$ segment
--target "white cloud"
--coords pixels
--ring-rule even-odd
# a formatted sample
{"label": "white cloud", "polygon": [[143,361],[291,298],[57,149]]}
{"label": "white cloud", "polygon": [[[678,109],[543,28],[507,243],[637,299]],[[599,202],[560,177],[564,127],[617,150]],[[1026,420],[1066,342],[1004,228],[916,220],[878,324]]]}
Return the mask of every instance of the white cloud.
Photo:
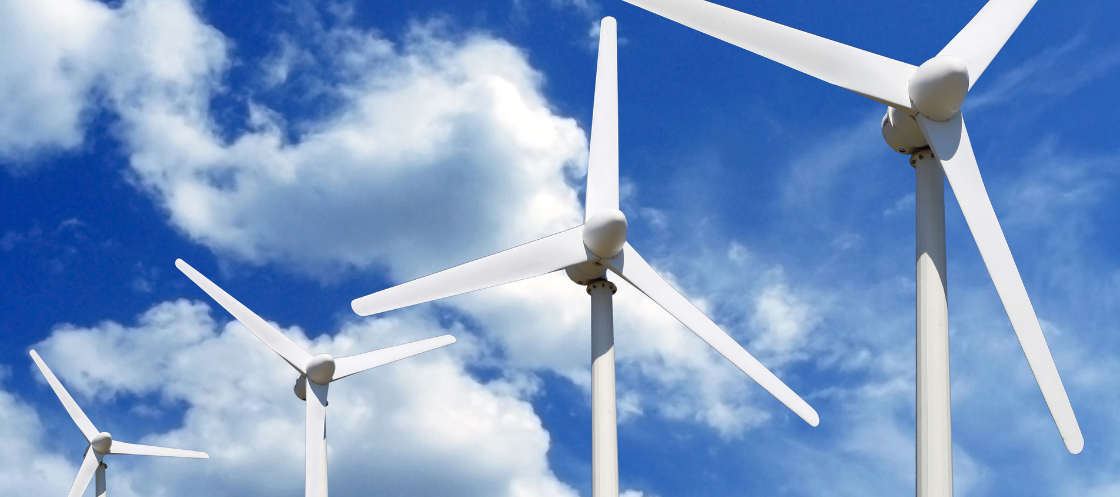
{"label": "white cloud", "polygon": [[13,166],[17,171],[31,166],[24,161],[35,152],[54,147],[74,147],[82,142],[84,132],[81,121],[97,74],[96,64],[90,62],[88,56],[110,18],[109,9],[100,3],[83,0],[13,0],[0,3],[0,80],[0,158],[22,162]]}
{"label": "white cloud", "polygon": [[[162,205],[174,227],[229,259],[252,264],[274,263],[327,280],[342,269],[382,268],[396,281],[422,275],[579,224],[582,216],[577,189],[566,182],[585,168],[587,139],[574,120],[556,115],[541,92],[543,80],[516,46],[486,35],[445,36],[439,23],[415,24],[400,44],[346,24],[314,33],[315,46],[301,47],[288,37],[263,67],[265,84],[278,84],[331,48],[315,91],[328,92],[340,102],[335,113],[290,125],[282,114],[255,101],[249,104],[249,123],[227,140],[208,110],[230,63],[229,43],[182,0],[131,0],[108,12],[92,59],[100,62],[106,103],[120,118],[117,134],[128,146],[132,181]],[[621,378],[656,389],[655,411],[638,397],[626,405],[632,414],[649,412],[708,424],[728,436],[764,422],[772,415],[753,405],[754,395],[765,393],[639,292],[622,284],[617,307]],[[472,294],[446,303],[468,311],[505,354],[502,366],[553,370],[586,387],[588,296],[560,274]]]}
{"label": "white cloud", "polygon": [[166,207],[172,223],[193,239],[231,257],[253,263],[280,261],[303,271],[320,272],[384,264],[396,278],[415,276],[430,268],[449,265],[500,244],[512,244],[577,225],[581,216],[576,193],[564,183],[565,174],[579,173],[585,161],[586,139],[573,120],[553,115],[539,90],[541,79],[515,47],[484,35],[469,36],[461,43],[443,40],[429,27],[417,26],[399,49],[369,33],[351,41],[338,56],[359,76],[331,89],[345,102],[338,112],[310,125],[294,144],[287,142],[281,119],[256,105],[255,128],[225,144],[208,120],[206,98],[181,104],[168,102],[165,93],[146,84],[134,92],[136,105],[125,111],[136,181]]}
{"label": "white cloud", "polygon": [[[290,390],[298,374],[236,322],[219,327],[203,304],[180,300],[157,305],[142,315],[134,327],[108,321],[90,328],[62,326],[36,347],[81,404],[129,396],[186,404],[180,427],[142,437],[138,442],[208,451],[210,461],[150,460],[112,461],[115,493],[126,495],[197,493],[217,495],[259,495],[296,494],[302,488],[304,404]],[[528,402],[498,380],[483,384],[466,373],[464,360],[479,352],[468,334],[460,333],[460,342],[448,348],[377,368],[332,384],[328,414],[331,482],[340,495],[374,487],[387,494],[409,492],[432,495],[576,496],[575,492],[552,475],[546,456],[550,439]],[[414,312],[389,318],[348,323],[333,337],[324,335],[310,342],[297,327],[285,332],[310,351],[327,351],[342,356],[443,333],[437,323]],[[14,479],[7,466],[1,471]]]}
{"label": "white cloud", "polygon": [[1091,216],[1111,194],[1117,181],[1115,162],[1111,154],[1095,154],[1073,153],[1060,149],[1058,139],[1052,135],[1024,155],[1025,166],[1005,188],[1000,204],[1001,210],[1009,214],[1000,220],[1004,225],[1019,228],[1040,228],[1065,244],[1085,237],[1075,235],[1074,230],[1084,230],[1091,221]]}
{"label": "white cloud", "polygon": [[8,495],[61,495],[69,489],[70,483],[77,471],[77,463],[59,455],[42,450],[46,439],[68,435],[81,437],[77,430],[64,434],[46,433],[35,410],[6,391],[0,390],[0,435],[5,450],[0,451],[0,484]]}
{"label": "white cloud", "polygon": [[[93,108],[92,103],[107,98],[118,112],[125,113],[143,103],[140,93],[159,94],[165,107],[173,106],[185,112],[208,102],[209,92],[226,63],[224,38],[212,28],[198,21],[189,2],[181,0],[131,0],[114,9],[90,0],[64,0],[30,1],[18,0],[0,5],[0,18],[5,25],[0,30],[0,61],[6,68],[0,72],[0,156],[16,160],[27,158],[36,151],[80,146],[84,135],[83,114]],[[19,162],[13,167],[26,169],[27,164]]]}
{"label": "white cloud", "polygon": [[[227,141],[208,109],[230,64],[227,41],[183,0],[128,0],[115,10],[88,0],[69,0],[55,7],[25,1],[12,5],[37,32],[7,31],[8,46],[57,44],[60,56],[82,60],[81,72],[34,69],[59,80],[65,88],[26,84],[35,78],[15,69],[1,72],[12,89],[33,88],[42,98],[15,93],[0,101],[27,103],[29,108],[7,109],[3,126],[30,134],[2,133],[9,142],[0,152],[52,145],[70,148],[81,141],[80,110],[89,106],[93,89],[120,118],[118,134],[128,146],[134,181],[163,204],[173,224],[194,239],[226,255],[252,263],[282,261],[307,272],[385,264],[398,277],[414,275],[430,267],[450,264],[463,254],[556,231],[578,224],[580,207],[574,190],[565,185],[565,174],[581,174],[586,155],[586,138],[573,119],[555,116],[540,91],[542,77],[530,67],[523,53],[508,43],[479,33],[454,42],[442,38],[439,25],[416,25],[399,47],[371,32],[343,26],[315,38],[334,55],[321,90],[342,103],[337,111],[315,122],[301,124],[296,142],[289,141],[283,115],[250,101],[250,120]],[[266,80],[281,81],[306,51],[289,39],[266,67]],[[36,98],[64,108],[48,134],[24,123],[30,116],[50,116],[37,108]],[[49,15],[53,11],[73,11],[72,19]],[[460,252],[437,251],[451,240]],[[75,36],[63,21],[83,27]],[[35,64],[60,65],[35,55]]]}
{"label": "white cloud", "polygon": [[1113,46],[1091,53],[1085,53],[1087,49],[1098,47],[1097,43],[1088,44],[1090,37],[1085,32],[1077,34],[1062,44],[1048,47],[1014,68],[996,76],[983,79],[986,89],[971,96],[964,106],[965,112],[1013,102],[1021,102],[1030,100],[1032,105],[1024,106],[1029,112],[1036,111],[1040,104],[1039,99],[1052,99],[1068,95],[1100,77],[1108,75],[1120,64],[1120,48]]}
{"label": "white cloud", "polygon": [[795,355],[803,356],[808,332],[820,321],[814,314],[814,309],[792,293],[786,285],[776,284],[765,288],[757,298],[752,324],[761,329],[762,333],[751,342],[751,346],[759,350],[784,357],[788,360]]}

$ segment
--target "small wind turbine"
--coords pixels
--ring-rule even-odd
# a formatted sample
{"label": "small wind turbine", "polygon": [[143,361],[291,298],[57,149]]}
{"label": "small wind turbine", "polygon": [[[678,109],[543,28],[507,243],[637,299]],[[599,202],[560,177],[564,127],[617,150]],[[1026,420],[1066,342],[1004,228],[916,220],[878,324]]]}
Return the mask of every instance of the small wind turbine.
{"label": "small wind turbine", "polygon": [[619,209],[616,22],[607,16],[601,23],[585,206],[585,224],[517,247],[354,300],[352,306],[356,313],[365,316],[529,278],[563,269],[575,283],[586,286],[591,298],[592,360],[592,490],[595,497],[618,497],[618,481],[612,296],[617,287],[605,278],[608,269],[651,298],[812,426],[819,423],[817,412],[656,273],[650,265],[626,242],[627,219]]}
{"label": "small wind turbine", "polygon": [[329,384],[347,376],[451,344],[457,340],[451,335],[440,336],[337,359],[326,353],[313,356],[182,260],[177,259],[176,266],[271,349],[300,373],[294,388],[296,396],[306,402],[305,465],[305,497],[327,497],[327,480],[325,411]]}
{"label": "small wind turbine", "polygon": [[104,456],[110,454],[123,454],[172,457],[205,459],[209,457],[206,453],[187,450],[132,444],[113,440],[108,432],[99,432],[36,352],[31,350],[30,355],[83,435],[90,444],[85,453],[83,462],[67,497],[79,497],[84,493],[91,479],[96,475],[96,496],[102,497],[106,496],[106,483],[105,470],[108,466],[103,461]]}
{"label": "small wind turbine", "polygon": [[948,178],[1067,450],[1075,454],[1082,450],[1084,441],[1069,400],[980,175],[960,109],[969,90],[1033,6],[1034,0],[990,0],[938,55],[917,67],[701,0],[625,0],[634,5],[889,106],[881,124],[883,136],[892,149],[911,156],[910,163],[917,169],[917,427],[918,495],[952,495],[952,480],[943,177]]}

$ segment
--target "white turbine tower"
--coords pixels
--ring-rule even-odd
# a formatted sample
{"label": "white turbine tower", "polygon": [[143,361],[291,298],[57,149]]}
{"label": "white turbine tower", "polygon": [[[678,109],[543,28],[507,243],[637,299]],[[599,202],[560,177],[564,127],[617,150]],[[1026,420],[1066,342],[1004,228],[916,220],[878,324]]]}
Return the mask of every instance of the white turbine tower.
{"label": "white turbine tower", "polygon": [[618,497],[618,481],[612,296],[617,287],[605,278],[608,269],[651,298],[812,426],[819,423],[817,412],[656,273],[648,263],[626,242],[627,219],[619,209],[616,23],[612,17],[605,17],[601,23],[585,206],[585,224],[517,247],[354,300],[352,306],[356,313],[365,316],[529,278],[563,269],[574,282],[586,286],[591,298],[592,357],[592,460],[594,497]]}
{"label": "white turbine tower", "polygon": [[889,106],[882,122],[882,134],[892,149],[911,156],[911,163],[917,170],[916,206],[917,214],[917,491],[919,496],[946,496],[952,493],[951,445],[943,176],[948,179],[1067,449],[1075,454],[1083,450],[1084,440],[1034,311],[981,178],[960,110],[969,90],[1033,6],[1034,0],[990,0],[937,56],[916,67],[701,0],[625,0],[634,5]]}
{"label": "white turbine tower", "polygon": [[325,409],[329,384],[347,376],[451,344],[457,340],[451,335],[440,336],[337,359],[326,353],[313,356],[182,260],[177,259],[176,266],[271,349],[300,373],[294,388],[296,396],[306,402],[305,463],[305,497],[326,497],[328,493],[327,475]]}
{"label": "white turbine tower", "polygon": [[67,497],[79,497],[84,493],[91,479],[96,475],[96,497],[106,496],[106,480],[105,471],[108,466],[103,461],[104,455],[115,454],[122,454],[206,459],[210,456],[203,452],[126,443],[114,440],[108,432],[99,432],[45,363],[35,351],[31,350],[30,355],[83,435],[90,444],[85,453],[83,462]]}

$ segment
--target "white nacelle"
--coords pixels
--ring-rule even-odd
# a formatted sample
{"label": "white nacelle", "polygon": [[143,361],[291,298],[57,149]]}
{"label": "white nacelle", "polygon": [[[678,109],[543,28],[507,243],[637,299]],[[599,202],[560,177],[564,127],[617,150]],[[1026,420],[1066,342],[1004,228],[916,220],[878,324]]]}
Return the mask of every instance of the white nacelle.
{"label": "white nacelle", "polygon": [[313,381],[318,384],[325,385],[332,381],[335,370],[335,360],[330,354],[320,354],[313,357],[308,363],[305,369],[308,380]]}
{"label": "white nacelle", "polygon": [[892,107],[888,107],[888,118],[893,128],[900,136],[911,144],[914,149],[928,147],[927,141],[914,117],[899,109]]}
{"label": "white nacelle", "polygon": [[888,115],[884,115],[881,123],[882,133],[883,137],[892,150],[904,154],[910,153],[912,145],[907,141],[893,128]]}
{"label": "white nacelle", "polygon": [[297,397],[302,400],[306,401],[306,375],[300,375],[297,379],[294,386],[294,392]]}
{"label": "white nacelle", "polygon": [[890,147],[896,152],[909,155],[928,146],[915,119],[904,112],[889,106],[888,111],[884,116],[881,123],[883,137]]}
{"label": "white nacelle", "polygon": [[607,268],[601,263],[591,262],[585,262],[565,269],[565,271],[568,277],[574,282],[580,285],[587,285],[591,282],[596,280],[601,279],[605,276]]}
{"label": "white nacelle", "polygon": [[112,443],[112,438],[110,434],[106,432],[101,432],[93,437],[90,444],[94,451],[101,454],[108,454],[110,451]]}
{"label": "white nacelle", "polygon": [[603,258],[611,258],[618,254],[625,244],[627,232],[627,221],[625,215],[620,210],[607,210],[596,213],[584,225],[582,238],[587,249],[597,256]]}

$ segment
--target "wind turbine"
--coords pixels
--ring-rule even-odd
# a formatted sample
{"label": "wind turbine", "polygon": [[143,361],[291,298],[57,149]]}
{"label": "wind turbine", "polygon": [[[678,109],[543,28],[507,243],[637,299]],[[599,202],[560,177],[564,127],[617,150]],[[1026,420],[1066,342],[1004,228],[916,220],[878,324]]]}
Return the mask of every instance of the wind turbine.
{"label": "wind turbine", "polygon": [[208,459],[208,455],[203,452],[126,443],[114,440],[108,432],[99,432],[34,349],[30,350],[30,355],[89,444],[86,450],[83,462],[67,497],[79,497],[84,493],[91,479],[96,475],[96,497],[106,496],[106,482],[105,471],[108,466],[103,461],[104,455],[115,454],[123,454]]}
{"label": "wind turbine", "polygon": [[991,0],[936,56],[916,67],[701,0],[625,0],[634,5],[750,51],[807,74],[889,105],[881,124],[883,136],[892,149],[911,156],[910,162],[917,170],[916,206],[917,216],[917,495],[952,495],[952,478],[943,178],[947,176],[1067,450],[1077,455],[1085,444],[1070,403],[981,177],[960,110],[971,87],[1034,5],[1035,0]]}
{"label": "wind turbine", "polygon": [[194,282],[299,373],[294,389],[296,396],[306,402],[305,461],[305,497],[326,497],[328,492],[327,477],[325,411],[329,384],[347,376],[451,344],[457,340],[451,335],[440,336],[337,359],[325,353],[313,356],[231,296],[181,259],[176,259],[176,266]]}
{"label": "wind turbine", "polygon": [[587,182],[584,224],[523,245],[354,300],[352,306],[356,313],[366,316],[562,270],[577,284],[586,285],[591,298],[592,358],[592,492],[595,497],[618,497],[618,483],[613,324],[613,295],[618,288],[605,278],[608,269],[652,299],[812,426],[819,423],[818,413],[662,278],[626,241],[628,221],[619,208],[617,80],[617,33],[615,19],[606,16],[601,23]]}

